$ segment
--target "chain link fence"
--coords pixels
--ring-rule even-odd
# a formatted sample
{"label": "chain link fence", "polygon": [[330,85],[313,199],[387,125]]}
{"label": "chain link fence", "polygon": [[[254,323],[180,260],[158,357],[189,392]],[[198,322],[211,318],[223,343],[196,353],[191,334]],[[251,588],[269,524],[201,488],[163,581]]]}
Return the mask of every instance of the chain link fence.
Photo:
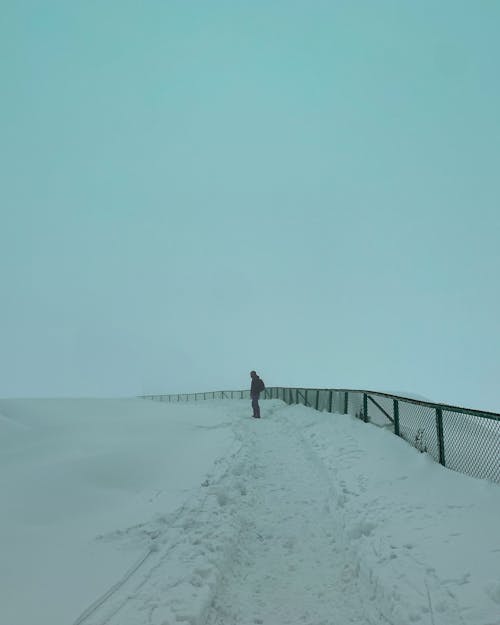
{"label": "chain link fence", "polygon": [[[427,453],[444,466],[459,472],[500,483],[500,414],[422,401],[373,391],[342,389],[325,389],[273,387],[264,390],[263,399],[279,399],[288,404],[300,404],[321,411],[340,414],[346,414],[391,430],[421,452]],[[145,399],[168,402],[182,402],[215,399],[250,399],[250,390],[217,391],[187,394],[153,395],[141,396]]]}

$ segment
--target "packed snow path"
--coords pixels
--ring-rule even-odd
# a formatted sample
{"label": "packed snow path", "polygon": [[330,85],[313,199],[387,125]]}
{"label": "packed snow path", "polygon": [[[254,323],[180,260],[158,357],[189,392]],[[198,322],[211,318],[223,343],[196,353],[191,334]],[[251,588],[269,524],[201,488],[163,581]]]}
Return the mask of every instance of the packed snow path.
{"label": "packed snow path", "polygon": [[248,443],[245,460],[246,500],[240,510],[241,532],[231,565],[224,572],[207,621],[211,625],[258,623],[278,624],[293,623],[312,623],[320,625],[374,622],[361,604],[364,590],[360,585],[357,572],[346,558],[335,522],[332,507],[334,498],[328,478],[314,454],[293,426],[276,419],[250,423],[245,427]]}
{"label": "packed snow path", "polygon": [[[403,625],[415,623],[434,625],[499,625],[500,619],[493,617],[500,602],[499,577],[488,577],[500,560],[500,540],[491,554],[480,553],[476,566],[456,550],[468,550],[467,540],[473,537],[474,520],[494,537],[496,524],[452,492],[443,492],[458,478],[457,488],[471,478],[448,472],[389,433],[342,416],[321,415],[303,407],[289,408],[277,402],[268,402],[260,421],[249,418],[247,402],[233,402],[221,411],[221,421],[206,428],[232,428],[235,443],[182,508],[170,515],[107,538],[122,541],[150,541],[146,557],[103,598],[103,603],[77,623],[83,625],[171,625],[184,622],[194,625],[347,625]],[[422,479],[436,480],[436,494],[431,484],[412,484],[412,472],[418,470]],[[498,494],[497,487],[473,481],[486,498],[488,492]],[[479,579],[470,584],[474,568],[486,575],[483,585]],[[372,454],[366,459],[365,436],[372,440]],[[393,444],[398,449],[386,458],[384,446]],[[461,537],[465,526],[471,535]]]}

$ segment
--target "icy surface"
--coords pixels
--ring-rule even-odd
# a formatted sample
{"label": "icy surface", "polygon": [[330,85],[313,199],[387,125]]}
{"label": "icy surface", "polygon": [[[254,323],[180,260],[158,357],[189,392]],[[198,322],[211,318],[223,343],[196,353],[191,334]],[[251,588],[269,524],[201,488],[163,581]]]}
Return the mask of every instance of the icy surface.
{"label": "icy surface", "polygon": [[4,400],[0,402],[0,484],[2,556],[0,560],[0,622],[17,625],[168,625],[185,622],[192,625],[283,624],[335,625],[356,624],[500,625],[500,486],[446,470],[386,430],[344,416],[319,413],[301,406],[288,407],[277,401],[262,401],[263,419],[254,421],[247,401],[211,401],[183,404],[169,404],[138,400]]}

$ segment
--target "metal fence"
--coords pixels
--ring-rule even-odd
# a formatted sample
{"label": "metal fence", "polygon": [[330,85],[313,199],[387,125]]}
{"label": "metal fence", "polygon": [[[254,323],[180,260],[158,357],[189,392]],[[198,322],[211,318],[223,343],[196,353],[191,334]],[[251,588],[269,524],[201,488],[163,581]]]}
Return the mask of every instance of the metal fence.
{"label": "metal fence", "polygon": [[[500,414],[423,401],[367,390],[272,387],[266,389],[263,395],[264,399],[279,399],[288,404],[299,404],[330,413],[348,414],[366,422],[373,422],[389,429],[419,450],[427,453],[444,466],[459,472],[500,483]],[[182,402],[212,399],[250,399],[250,390],[237,390],[185,394],[153,395],[143,396],[144,399],[171,402]]]}

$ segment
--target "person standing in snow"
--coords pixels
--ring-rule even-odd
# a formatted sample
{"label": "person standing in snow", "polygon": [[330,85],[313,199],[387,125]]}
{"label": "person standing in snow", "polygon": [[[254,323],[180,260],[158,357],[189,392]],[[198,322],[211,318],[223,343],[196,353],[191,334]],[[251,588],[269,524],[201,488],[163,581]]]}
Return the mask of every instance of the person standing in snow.
{"label": "person standing in snow", "polygon": [[261,392],[265,390],[265,385],[261,378],[257,375],[256,371],[252,370],[250,374],[252,380],[251,385],[250,394],[252,402],[253,418],[260,418],[260,407],[258,402],[259,398]]}

